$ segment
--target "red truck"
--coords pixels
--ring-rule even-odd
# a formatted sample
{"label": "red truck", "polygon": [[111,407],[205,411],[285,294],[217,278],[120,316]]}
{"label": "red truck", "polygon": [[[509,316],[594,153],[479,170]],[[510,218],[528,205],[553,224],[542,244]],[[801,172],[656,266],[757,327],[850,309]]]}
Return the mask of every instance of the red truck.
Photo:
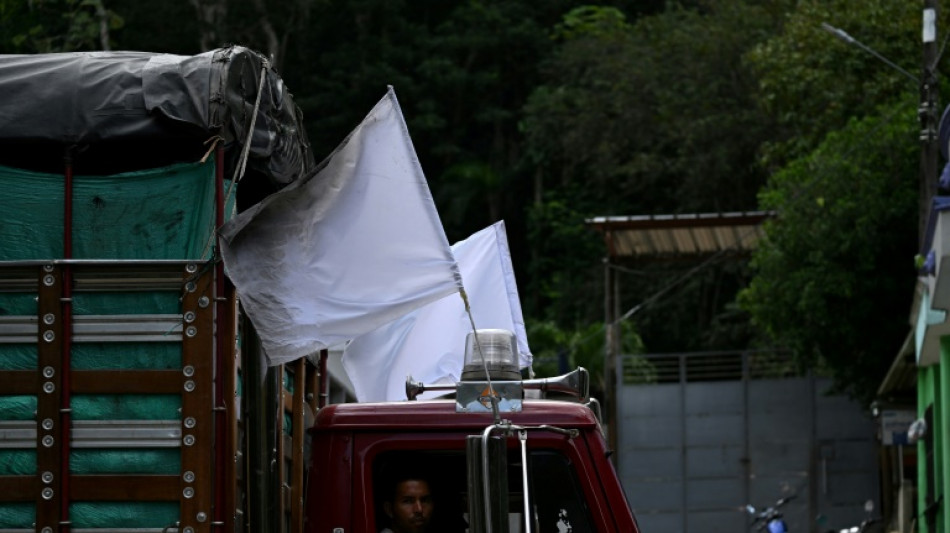
{"label": "red truck", "polygon": [[[634,532],[638,530],[606,448],[601,424],[589,406],[579,402],[587,400],[587,371],[582,369],[558,378],[512,381],[464,378],[449,391],[453,399],[382,403],[329,405],[319,410],[312,432],[314,454],[309,483],[307,532],[380,532],[387,517],[380,509],[380,502],[385,501],[392,484],[386,473],[396,468],[418,469],[433,488],[437,521],[434,531],[557,532]],[[408,381],[406,396],[410,398],[427,389],[424,384]],[[570,395],[578,401],[539,398],[548,394]],[[466,360],[478,364],[479,358],[466,353]]]}
{"label": "red truck", "polygon": [[[123,52],[0,56],[0,243],[0,530],[42,532],[267,532],[374,533],[383,527],[386,474],[396,465],[417,464],[432,477],[440,531],[637,532],[635,521],[608,455],[599,420],[588,405],[584,371],[546,380],[478,379],[459,383],[454,398],[381,404],[328,404],[327,352],[276,367],[263,367],[260,344],[215,251],[214,230],[232,215],[315,168],[299,110],[265,57],[243,47],[229,47],[194,56]],[[406,393],[412,398],[427,386],[411,384]],[[540,399],[549,393],[573,400]]]}

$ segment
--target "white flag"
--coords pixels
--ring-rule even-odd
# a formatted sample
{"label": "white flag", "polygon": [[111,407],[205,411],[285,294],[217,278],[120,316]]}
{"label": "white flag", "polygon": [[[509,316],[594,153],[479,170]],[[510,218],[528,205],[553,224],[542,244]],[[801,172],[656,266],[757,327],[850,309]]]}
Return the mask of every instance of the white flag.
{"label": "white flag", "polygon": [[[471,331],[471,322],[466,314],[463,301],[458,295],[449,295],[354,340],[345,347],[343,363],[359,402],[406,400],[405,382],[408,375],[427,384],[454,383],[460,378],[463,363],[466,334]],[[529,349],[508,246],[504,223],[499,222],[453,245],[452,250],[458,262],[469,299],[474,322],[477,328],[505,329],[514,332],[517,338],[520,367],[531,366],[532,356]]]}
{"label": "white flag", "polygon": [[244,307],[259,334],[270,366],[285,363],[364,334],[414,309],[461,289],[461,278],[392,88],[317,172],[272,195],[225,224],[220,231],[222,254],[227,272],[236,287]]}

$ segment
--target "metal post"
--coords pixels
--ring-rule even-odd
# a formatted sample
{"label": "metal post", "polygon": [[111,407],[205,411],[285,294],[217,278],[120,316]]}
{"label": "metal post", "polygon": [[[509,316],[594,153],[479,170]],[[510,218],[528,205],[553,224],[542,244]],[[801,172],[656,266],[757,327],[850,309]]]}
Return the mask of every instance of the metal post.
{"label": "metal post", "polygon": [[[605,279],[605,349],[604,372],[604,398],[606,406],[606,416],[608,443],[609,449],[616,452],[617,435],[616,374],[616,359],[617,351],[615,330],[618,326],[615,322],[617,316],[615,310],[615,280],[616,274],[612,268],[609,258],[604,260],[605,269],[604,273]],[[617,467],[617,454],[615,452],[610,458]]]}
{"label": "metal post", "polygon": [[937,164],[938,154],[938,119],[937,115],[938,97],[938,83],[936,67],[937,55],[936,23],[937,19],[937,0],[924,0],[922,15],[922,39],[923,43],[922,72],[920,79],[920,105],[918,112],[921,128],[920,136],[921,146],[921,174],[919,206],[919,245],[923,246],[932,198],[936,192],[938,176]]}

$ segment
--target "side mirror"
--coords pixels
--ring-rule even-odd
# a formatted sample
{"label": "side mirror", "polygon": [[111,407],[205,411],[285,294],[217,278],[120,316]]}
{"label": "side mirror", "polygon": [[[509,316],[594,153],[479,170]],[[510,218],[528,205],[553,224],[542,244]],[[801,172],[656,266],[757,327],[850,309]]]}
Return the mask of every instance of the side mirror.
{"label": "side mirror", "polygon": [[470,533],[508,533],[508,490],[506,438],[498,436],[468,436],[466,443],[466,457],[468,480],[468,508]]}

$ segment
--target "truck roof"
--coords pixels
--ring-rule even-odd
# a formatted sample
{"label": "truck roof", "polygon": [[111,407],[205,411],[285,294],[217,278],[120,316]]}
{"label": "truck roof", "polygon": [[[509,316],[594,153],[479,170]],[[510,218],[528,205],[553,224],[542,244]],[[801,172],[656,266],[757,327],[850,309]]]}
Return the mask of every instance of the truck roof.
{"label": "truck roof", "polygon": [[[477,430],[491,424],[493,419],[491,413],[457,413],[455,400],[428,400],[379,403],[355,403],[333,404],[322,408],[317,414],[314,431],[323,431],[363,429],[468,429]],[[503,413],[502,418],[520,425],[540,425],[544,424],[577,429],[596,428],[598,421],[589,407],[578,403],[555,400],[523,400],[523,411],[516,413]]]}

